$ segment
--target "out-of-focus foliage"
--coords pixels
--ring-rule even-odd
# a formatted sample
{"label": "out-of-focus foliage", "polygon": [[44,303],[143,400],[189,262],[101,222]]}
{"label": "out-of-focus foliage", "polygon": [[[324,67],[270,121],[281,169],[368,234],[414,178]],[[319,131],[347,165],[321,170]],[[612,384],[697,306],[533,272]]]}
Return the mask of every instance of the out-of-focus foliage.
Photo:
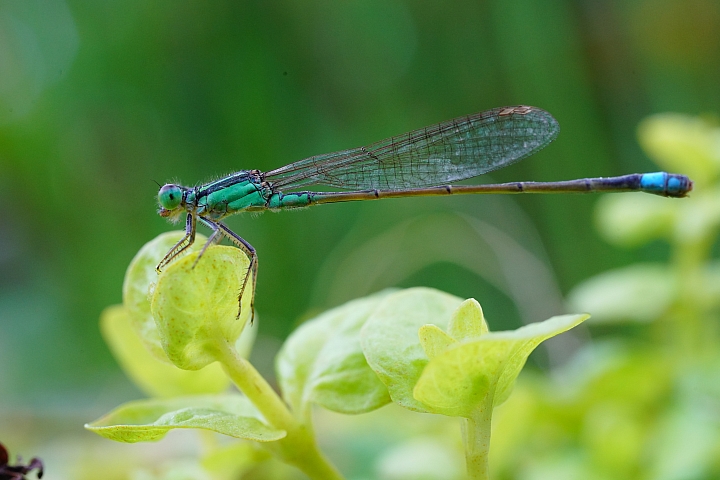
{"label": "out-of-focus foliage", "polygon": [[695,171],[695,189],[687,200],[664,205],[643,199],[640,207],[633,196],[606,196],[598,205],[597,218],[601,233],[613,242],[630,247],[658,239],[671,243],[671,256],[667,263],[637,264],[603,273],[580,284],[568,295],[571,308],[593,312],[591,322],[603,333],[551,380],[528,375],[504,407],[500,409],[491,456],[497,467],[497,478],[678,479],[710,479],[720,477],[720,415],[720,338],[718,334],[720,277],[712,251],[717,239],[720,208],[720,186],[716,180],[720,171],[720,126],[716,121],[679,115],[655,115],[645,120],[639,127],[640,142],[661,167]]}
{"label": "out-of-focus foliage", "polygon": [[[560,139],[538,155],[492,175],[494,180],[551,180],[655,170],[633,135],[637,124],[650,114],[669,111],[696,114],[720,111],[720,4],[715,0],[615,0],[564,2],[455,1],[450,4],[430,1],[271,2],[0,0],[0,318],[0,433],[9,449],[64,464],[75,458],[90,474],[69,467],[68,478],[109,478],[138,459],[163,457],[164,447],[119,450],[78,429],[88,418],[141,394],[124,378],[103,341],[96,320],[106,305],[118,303],[123,271],[140,245],[173,227],[155,214],[156,183],[174,180],[193,185],[242,168],[270,169],[313,154],[353,147],[459,115],[502,105],[531,104],[547,109],[561,122]],[[682,202],[666,202],[635,238],[635,249],[619,249],[597,237],[591,226],[594,196],[545,196],[541,197],[416,199],[324,206],[286,214],[237,217],[228,223],[256,247],[261,258],[256,307],[262,322],[254,362],[268,375],[281,340],[302,320],[328,308],[387,287],[432,286],[462,297],[477,297],[499,331],[560,313],[562,294],[582,280],[633,263],[654,267],[669,254],[666,242],[642,239],[673,229],[692,238],[713,224],[712,214],[697,214],[675,224]],[[650,322],[661,312],[675,310],[665,293],[679,277],[650,273],[657,288],[637,288],[634,317]],[[664,164],[695,177],[698,195],[716,180],[709,164]],[[388,458],[387,472],[393,472],[395,446],[369,436],[356,448]],[[700,291],[711,304],[718,270],[709,266],[689,290]],[[566,358],[573,342],[565,342],[534,360],[543,365]],[[635,195],[621,207],[627,212],[645,209],[646,196]],[[614,224],[603,233],[610,239],[642,221]],[[685,137],[684,153],[702,150],[699,133]],[[422,453],[434,443],[408,443]],[[186,438],[174,431],[162,444]],[[711,124],[685,117],[688,126]],[[665,126],[662,135],[683,136]],[[712,198],[700,209],[713,212]]]}

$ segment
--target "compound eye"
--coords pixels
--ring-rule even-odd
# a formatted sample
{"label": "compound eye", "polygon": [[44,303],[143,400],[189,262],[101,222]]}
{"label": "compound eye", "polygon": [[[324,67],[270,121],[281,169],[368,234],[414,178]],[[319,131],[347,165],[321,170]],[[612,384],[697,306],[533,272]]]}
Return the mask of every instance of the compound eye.
{"label": "compound eye", "polygon": [[160,188],[158,195],[158,200],[161,207],[167,210],[173,210],[179,206],[182,200],[182,191],[179,186],[172,184],[167,184]]}

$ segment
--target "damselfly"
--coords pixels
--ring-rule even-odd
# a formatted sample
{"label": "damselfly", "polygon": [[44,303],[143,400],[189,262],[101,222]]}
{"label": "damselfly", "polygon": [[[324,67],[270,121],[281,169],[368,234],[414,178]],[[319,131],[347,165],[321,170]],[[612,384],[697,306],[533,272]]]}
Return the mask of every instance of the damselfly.
{"label": "damselfly", "polygon": [[[194,243],[197,221],[211,229],[212,233],[198,256],[198,261],[208,246],[226,237],[248,255],[250,262],[240,289],[240,298],[251,275],[256,282],[258,262],[256,251],[249,243],[229,229],[222,221],[226,216],[245,211],[281,210],[327,203],[402,197],[465,194],[513,193],[571,193],[640,191],[668,197],[684,197],[692,188],[692,182],[686,176],[662,172],[550,182],[520,182],[480,185],[452,185],[457,182],[512,164],[542,149],[555,139],[559,131],[559,124],[549,113],[539,108],[527,106],[511,106],[498,108],[455,119],[386,139],[368,146],[311,157],[268,172],[256,170],[243,170],[210,183],[193,187],[167,183],[159,191],[160,216],[176,219],[184,212],[186,216],[185,236],[167,253],[157,267],[158,272]],[[346,190],[339,192],[298,191],[301,186],[319,184]]]}

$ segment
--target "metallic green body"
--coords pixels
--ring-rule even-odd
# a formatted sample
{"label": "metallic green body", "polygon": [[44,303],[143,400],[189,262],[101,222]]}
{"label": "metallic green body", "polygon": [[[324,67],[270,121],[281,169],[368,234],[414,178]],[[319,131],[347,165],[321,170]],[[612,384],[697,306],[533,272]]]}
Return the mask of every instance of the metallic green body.
{"label": "metallic green body", "polygon": [[298,192],[286,194],[272,191],[271,187],[256,179],[251,177],[250,172],[243,172],[248,175],[234,174],[234,182],[229,182],[224,179],[193,189],[188,189],[184,201],[186,205],[193,206],[198,215],[217,221],[227,216],[245,211],[254,211],[270,209],[275,210],[305,207],[311,204],[313,196],[312,192]]}
{"label": "metallic green body", "polygon": [[237,178],[235,183],[221,180],[189,191],[185,203],[195,206],[197,214],[217,221],[229,215],[240,212],[250,210],[266,209],[268,199],[272,194],[270,188],[262,185],[259,181],[248,176]]}

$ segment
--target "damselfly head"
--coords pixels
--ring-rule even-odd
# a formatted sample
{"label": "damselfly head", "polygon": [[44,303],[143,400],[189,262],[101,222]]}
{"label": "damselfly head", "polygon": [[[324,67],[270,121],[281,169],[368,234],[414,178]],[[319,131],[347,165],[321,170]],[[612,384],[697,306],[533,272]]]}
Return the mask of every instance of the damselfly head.
{"label": "damselfly head", "polygon": [[172,217],[177,215],[183,210],[184,204],[184,192],[182,187],[174,184],[166,184],[160,188],[158,195],[158,202],[160,207],[159,214],[163,217]]}

